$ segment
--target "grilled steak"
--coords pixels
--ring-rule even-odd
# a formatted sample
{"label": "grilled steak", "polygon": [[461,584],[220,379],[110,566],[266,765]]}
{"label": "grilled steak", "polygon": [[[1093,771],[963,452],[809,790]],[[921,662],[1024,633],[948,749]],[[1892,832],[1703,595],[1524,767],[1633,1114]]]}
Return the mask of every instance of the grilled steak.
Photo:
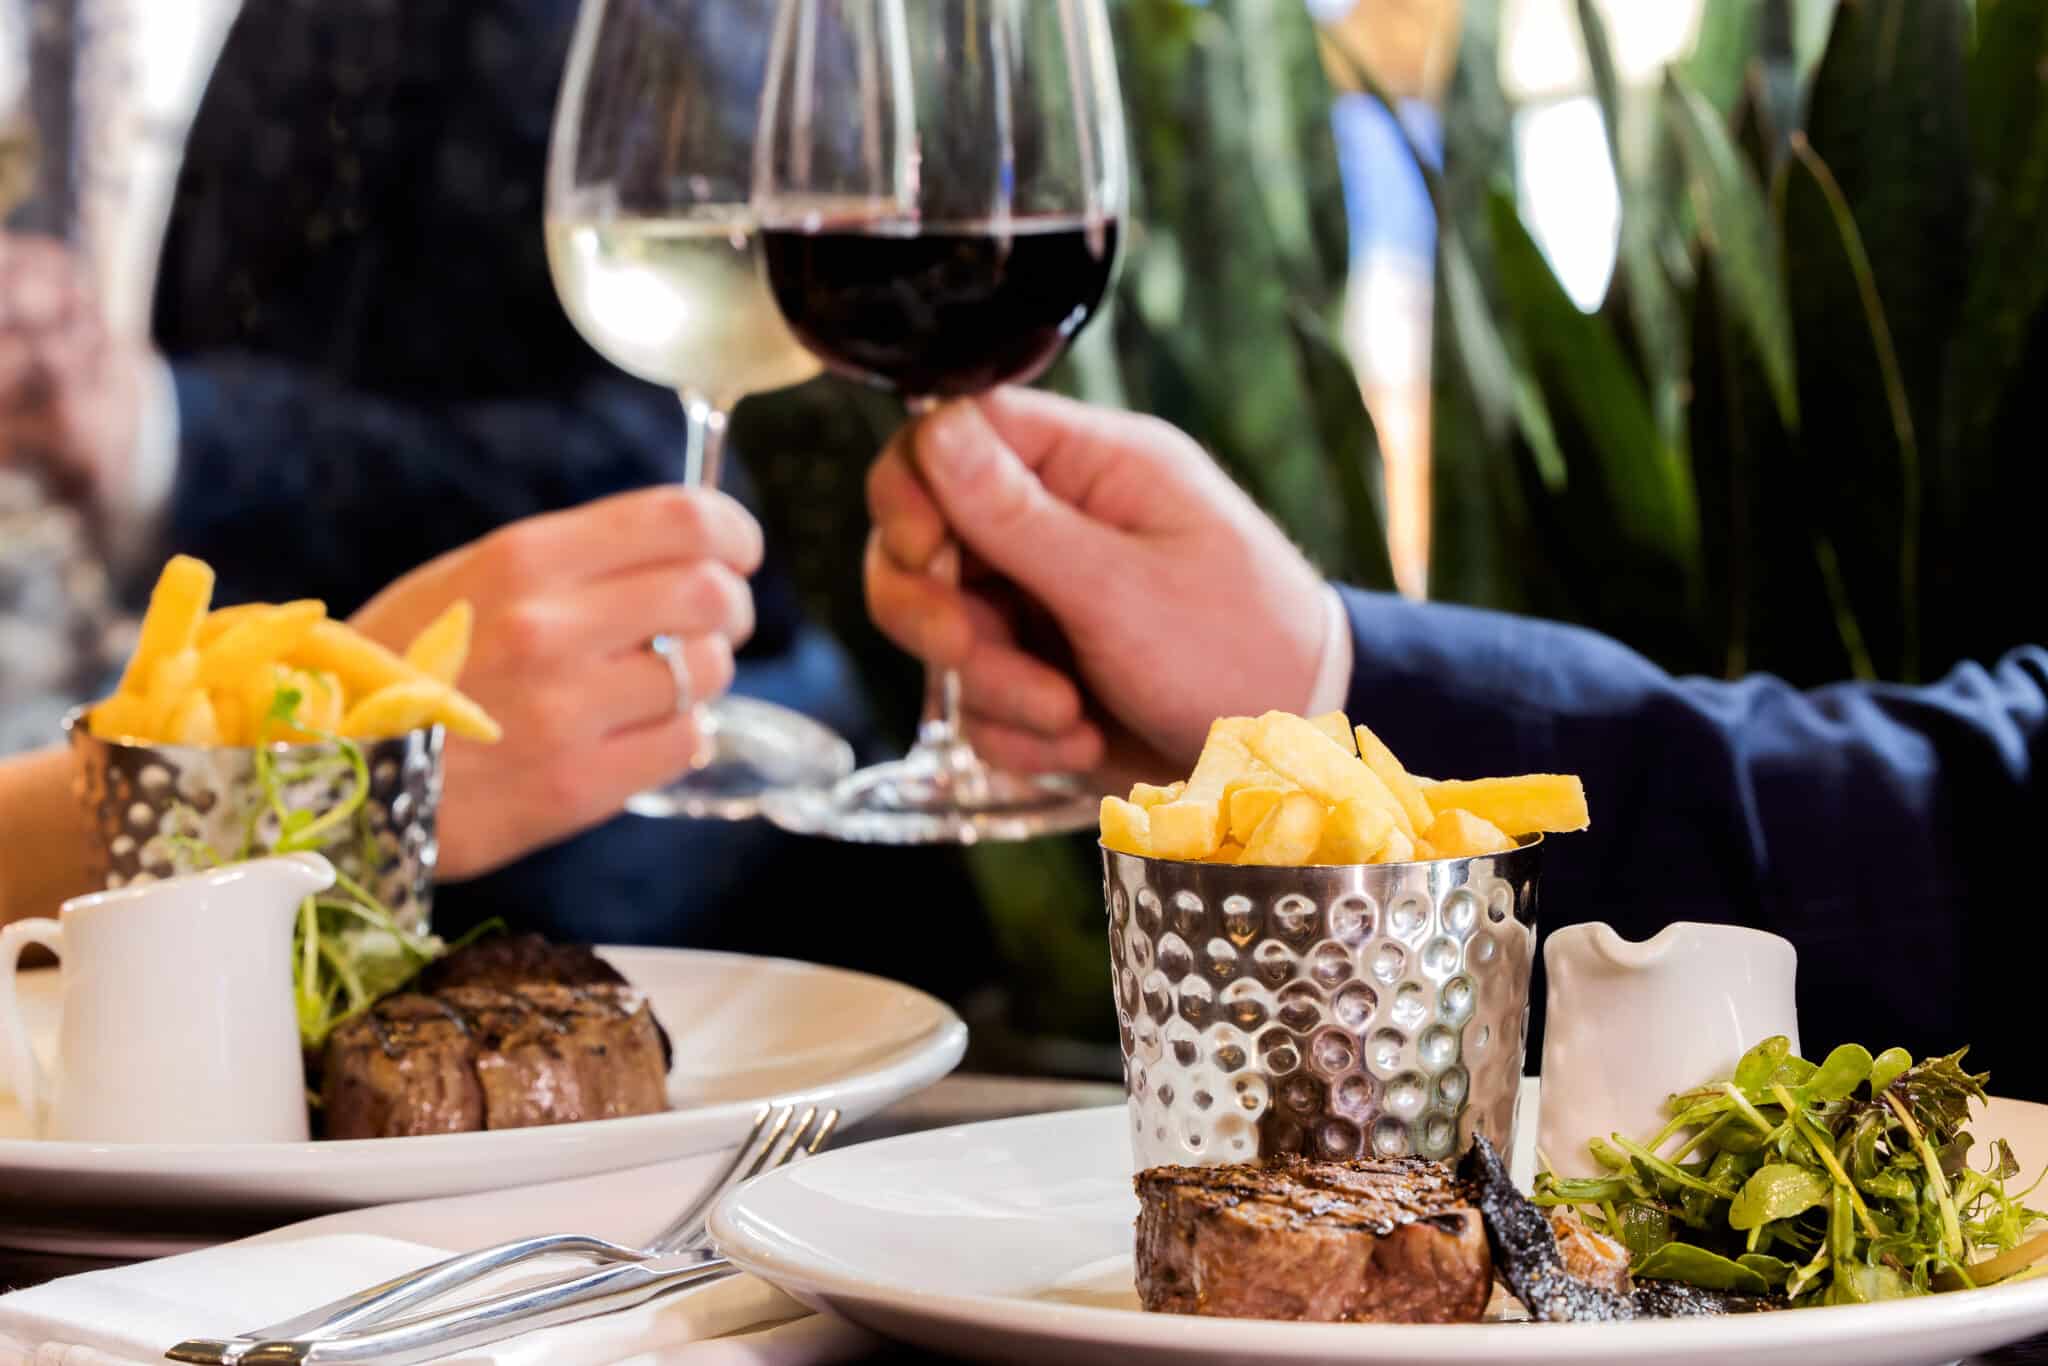
{"label": "grilled steak", "polygon": [[[489,937],[465,946],[426,966],[414,981],[409,990],[433,995],[454,987],[489,987],[507,991],[534,983],[568,987],[603,986],[629,987],[628,979],[585,944],[555,944],[536,933]],[[659,1042],[664,1077],[672,1061],[672,1045],[665,1029],[657,1017],[653,1023]]]}
{"label": "grilled steak", "polygon": [[1135,1181],[1142,1205],[1136,1227],[1137,1285],[1144,1309],[1176,1313],[1291,1320],[1397,1322],[1466,1322],[1478,1320],[1491,1294],[1492,1270],[1486,1231],[1447,1167],[1420,1159],[1338,1162],[1282,1157],[1255,1164],[1210,1168],[1160,1167],[1141,1173]]}
{"label": "grilled steak", "polygon": [[413,991],[385,998],[333,1031],[324,1054],[322,1095],[326,1137],[335,1139],[402,1136],[518,1127],[653,1113],[666,1108],[666,1068],[652,1013],[632,987],[608,984],[576,986],[527,982],[506,987],[448,986],[431,995]]}
{"label": "grilled steak", "polygon": [[554,943],[537,934],[491,936],[467,945],[426,966],[414,981],[412,990],[435,995],[446,988],[478,986],[506,989],[530,983],[550,983],[563,986],[628,985],[626,979],[587,945]]}

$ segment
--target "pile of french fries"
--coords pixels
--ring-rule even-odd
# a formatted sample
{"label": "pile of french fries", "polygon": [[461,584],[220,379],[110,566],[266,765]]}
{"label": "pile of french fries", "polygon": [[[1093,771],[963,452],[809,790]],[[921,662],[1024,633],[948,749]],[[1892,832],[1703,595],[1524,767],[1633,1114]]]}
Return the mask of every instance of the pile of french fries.
{"label": "pile of french fries", "polygon": [[[88,726],[95,737],[118,742],[213,746],[316,741],[316,730],[362,740],[386,739],[435,722],[464,737],[494,743],[502,733],[495,720],[454,687],[468,655],[472,616],[468,602],[458,600],[416,637],[402,657],[327,616],[324,604],[310,600],[278,604],[246,604],[209,611],[216,575],[202,560],[177,555],[167,563],[153,590],[136,647],[114,696],[91,707]],[[281,688],[299,693],[295,717],[305,729],[268,722]]]}
{"label": "pile of french fries", "polygon": [[1101,842],[1113,850],[1156,858],[1248,865],[1287,866],[1402,862],[1483,855],[1515,848],[1521,835],[1586,829],[1589,815],[1582,783],[1575,775],[1541,774],[1462,781],[1437,781],[1412,775],[1370,729],[1337,712],[1311,718],[1275,711],[1256,717],[1226,717],[1215,721],[1190,777],[1167,786],[1136,784],[1128,800],[1106,795],[1100,812]]}

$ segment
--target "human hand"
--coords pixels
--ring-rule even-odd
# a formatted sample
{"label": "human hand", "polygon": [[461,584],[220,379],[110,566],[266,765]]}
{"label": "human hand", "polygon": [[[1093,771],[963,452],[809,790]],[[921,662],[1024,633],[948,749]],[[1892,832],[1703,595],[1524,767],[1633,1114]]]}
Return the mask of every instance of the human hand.
{"label": "human hand", "polygon": [[[963,711],[971,740],[990,762],[1018,771],[1093,771],[1106,782],[1184,772],[1216,716],[1306,706],[1327,635],[1321,577],[1285,536],[1190,438],[1155,418],[1093,407],[1040,392],[1012,389],[950,404],[897,433],[869,472],[868,496],[875,527],[865,559],[866,595],[873,619],[892,640],[930,666],[961,669]],[[1072,674],[1020,646],[1031,620],[1002,600],[1015,594],[1051,618],[1073,659]],[[970,568],[963,589],[944,585],[927,571],[949,536],[965,547]]]}
{"label": "human hand", "polygon": [[0,232],[0,467],[25,466],[44,474],[65,497],[88,500],[118,486],[125,476],[137,437],[148,348],[143,342],[112,336],[105,327],[88,281],[74,254],[54,238]]}
{"label": "human hand", "polygon": [[471,652],[459,685],[502,724],[504,736],[495,746],[449,738],[439,830],[440,876],[452,880],[475,876],[610,817],[636,792],[672,780],[690,768],[703,739],[680,703],[668,665],[648,648],[653,635],[682,636],[692,701],[709,700],[730,686],[734,651],[753,630],[753,605],[746,581],[763,555],[760,529],[740,504],[717,491],[655,487],[516,522],[400,578],[357,613],[350,624],[393,649],[400,649],[455,599],[468,598],[475,613]]}

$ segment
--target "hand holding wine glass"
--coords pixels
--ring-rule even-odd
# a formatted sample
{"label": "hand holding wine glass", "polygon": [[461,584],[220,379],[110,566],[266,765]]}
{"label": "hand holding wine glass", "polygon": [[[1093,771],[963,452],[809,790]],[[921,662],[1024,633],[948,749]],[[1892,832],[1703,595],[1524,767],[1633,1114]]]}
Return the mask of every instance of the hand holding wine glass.
{"label": "hand holding wine glass", "polygon": [[[776,30],[761,120],[753,197],[768,285],[797,338],[832,370],[895,391],[920,415],[942,401],[1037,377],[1102,304],[1113,269],[1127,185],[1120,104],[1106,15],[1100,0],[784,0]],[[841,838],[896,843],[1022,838],[1091,825],[1095,807],[1088,786],[1071,775],[1019,775],[990,768],[975,755],[961,728],[957,674],[934,671],[917,744],[905,759],[856,774],[830,792],[781,795],[763,809],[781,824]],[[956,567],[953,555],[938,555],[934,568]]]}
{"label": "hand holding wine glass", "polygon": [[[717,487],[729,411],[742,397],[804,381],[819,367],[784,325],[756,270],[753,219],[748,205],[755,127],[775,0],[584,0],[558,105],[548,168],[546,235],[557,292],[577,329],[602,356],[638,377],[677,390],[690,427],[687,451],[677,453],[682,484]],[[697,769],[626,804],[641,815],[740,818],[755,816],[763,793],[785,786],[828,785],[852,769],[851,748],[819,723],[786,708],[747,698],[731,697],[696,709],[697,728],[710,742]],[[679,704],[701,695],[676,649],[673,623],[650,622],[654,645],[674,670]]]}

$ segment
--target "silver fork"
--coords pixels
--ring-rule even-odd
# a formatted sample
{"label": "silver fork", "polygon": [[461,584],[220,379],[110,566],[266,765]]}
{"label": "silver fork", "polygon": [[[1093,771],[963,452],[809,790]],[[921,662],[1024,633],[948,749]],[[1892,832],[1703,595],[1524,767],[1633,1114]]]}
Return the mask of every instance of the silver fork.
{"label": "silver fork", "polygon": [[[518,1264],[544,1256],[580,1255],[601,1264],[638,1264],[703,1250],[707,1213],[726,1192],[752,1177],[824,1148],[841,1117],[838,1109],[806,1107],[791,1132],[796,1106],[762,1107],[750,1132],[719,1177],[705,1187],[673,1221],[640,1249],[587,1235],[557,1234],[516,1240],[448,1258],[232,1340],[194,1339],[176,1345],[166,1355],[170,1360],[215,1363],[257,1360],[250,1355],[258,1342],[311,1341],[364,1330]],[[589,1279],[585,1276],[558,1280],[516,1294],[527,1295]]]}

